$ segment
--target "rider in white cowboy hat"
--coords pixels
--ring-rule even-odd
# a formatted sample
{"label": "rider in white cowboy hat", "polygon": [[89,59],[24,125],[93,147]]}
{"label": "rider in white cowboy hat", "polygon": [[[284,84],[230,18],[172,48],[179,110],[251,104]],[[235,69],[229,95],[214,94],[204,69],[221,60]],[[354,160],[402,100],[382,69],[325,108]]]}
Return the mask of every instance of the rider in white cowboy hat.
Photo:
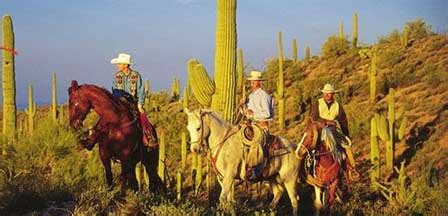
{"label": "rider in white cowboy hat", "polygon": [[[312,103],[311,107],[310,116],[313,121],[319,122],[321,127],[339,127],[342,132],[345,136],[349,137],[348,122],[346,114],[341,104],[336,101],[334,97],[335,93],[340,92],[331,84],[325,84],[324,88],[320,90],[323,94],[323,97]],[[355,161],[350,147],[345,148],[346,158],[347,171],[350,172],[349,175],[352,179],[351,180],[355,181],[359,180],[359,175],[355,168]]]}
{"label": "rider in white cowboy hat", "polygon": [[260,127],[269,132],[269,121],[273,120],[274,115],[273,108],[273,100],[271,95],[269,95],[266,91],[262,89],[262,81],[264,81],[261,71],[251,71],[249,77],[246,79],[250,81],[251,90],[253,90],[248,97],[247,107],[244,112],[247,117],[252,120]]}
{"label": "rider in white cowboy hat", "polygon": [[138,109],[140,113],[144,113],[143,104],[144,104],[145,96],[144,88],[143,87],[141,75],[136,71],[132,70],[130,66],[132,63],[131,56],[126,53],[120,53],[117,58],[111,59],[111,64],[115,64],[117,68],[114,79],[112,87],[114,92],[114,89],[123,90],[133,96],[137,101],[138,105]]}

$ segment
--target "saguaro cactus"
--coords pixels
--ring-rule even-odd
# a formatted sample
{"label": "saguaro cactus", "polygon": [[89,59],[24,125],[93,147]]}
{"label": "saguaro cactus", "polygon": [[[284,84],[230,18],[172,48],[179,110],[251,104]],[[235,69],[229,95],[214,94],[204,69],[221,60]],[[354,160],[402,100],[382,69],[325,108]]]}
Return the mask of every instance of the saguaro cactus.
{"label": "saguaro cactus", "polygon": [[199,64],[199,63],[196,59],[192,59],[188,61],[188,76],[192,91],[194,96],[202,106],[210,107],[211,103],[212,97],[215,91],[215,86],[213,82],[209,77],[203,65]]}
{"label": "saguaro cactus", "polygon": [[15,77],[14,34],[12,20],[8,14],[3,17],[3,23],[2,44],[3,48],[2,55],[2,79],[3,101],[3,133],[9,141],[15,140],[16,134],[17,121],[16,116],[16,96]]}
{"label": "saguaro cactus", "polygon": [[371,148],[370,159],[373,166],[371,170],[371,177],[372,187],[377,190],[377,185],[374,183],[379,181],[380,177],[380,158],[378,142],[378,137],[377,126],[376,121],[374,116],[371,120],[371,124],[370,145]]}
{"label": "saguaro cactus", "polygon": [[284,108],[285,104],[284,100],[284,82],[283,61],[283,53],[282,38],[282,34],[280,31],[278,34],[278,78],[277,87],[278,107],[279,118],[278,120],[279,128],[280,130],[284,130],[285,126],[285,117]]}
{"label": "saguaro cactus", "polygon": [[292,58],[294,63],[296,63],[298,59],[298,50],[297,41],[298,40],[294,39],[292,41]]}
{"label": "saguaro cactus", "polygon": [[58,113],[57,106],[57,86],[56,73],[53,73],[52,76],[52,100],[51,115],[54,121],[57,121],[57,111]]}
{"label": "saguaro cactus", "polygon": [[[386,169],[389,173],[393,172],[394,154],[394,150],[395,142],[403,139],[407,123],[407,119],[401,111],[396,112],[394,101],[395,89],[391,88],[387,97],[388,105],[388,109],[387,118],[383,115],[375,114],[375,118],[377,125],[377,130],[378,134],[382,141],[386,143]],[[396,136],[395,129],[396,124],[396,120],[401,118],[401,122],[399,127],[398,136]]]}
{"label": "saguaro cactus", "polygon": [[243,51],[240,47],[238,50],[237,61],[237,92],[240,97],[242,97],[241,95],[243,91],[244,85],[244,66]]}
{"label": "saguaro cactus", "polygon": [[342,20],[341,19],[339,26],[339,38],[341,39],[345,39],[344,32],[344,25]]}
{"label": "saguaro cactus", "polygon": [[182,131],[181,134],[181,166],[182,170],[184,170],[186,169],[187,155],[187,135],[185,131]]}
{"label": "saguaro cactus", "polygon": [[213,96],[212,109],[221,114],[224,120],[228,122],[232,122],[234,113],[236,98],[236,52],[237,42],[236,19],[236,6],[237,8],[236,0],[217,0],[217,11],[216,34],[215,63],[215,78],[216,90]]}
{"label": "saguaro cactus", "polygon": [[158,173],[159,176],[164,183],[165,183],[166,179],[165,178],[166,166],[165,161],[166,163],[166,150],[165,139],[165,135],[163,131],[161,131],[160,133],[159,154]]}
{"label": "saguaro cactus", "polygon": [[202,166],[202,155],[199,154],[197,157],[196,171],[195,180],[195,195],[198,195],[200,188],[202,184],[203,177]]}
{"label": "saguaro cactus", "polygon": [[353,18],[353,25],[352,42],[352,46],[353,48],[357,48],[358,36],[358,17],[357,13],[354,13]]}
{"label": "saguaro cactus", "polygon": [[220,113],[224,120],[228,122],[232,122],[236,103],[236,47],[237,43],[236,36],[236,0],[217,0],[217,11],[216,34],[215,69],[214,84],[209,78],[204,68],[198,61],[193,59],[188,62],[189,75],[189,79],[191,86],[194,95],[201,105],[209,107],[210,105],[213,110]]}
{"label": "saguaro cactus", "polygon": [[33,95],[33,88],[32,84],[29,85],[28,94],[28,107],[25,111],[25,112],[28,116],[28,131],[30,136],[33,135],[34,131],[34,119],[36,112],[36,103],[34,102]]}
{"label": "saguaro cactus", "polygon": [[176,78],[175,78],[172,83],[172,98],[175,100],[179,99],[180,93],[180,80]]}
{"label": "saguaro cactus", "polygon": [[388,102],[388,112],[389,132],[389,140],[386,144],[386,166],[387,170],[392,171],[393,171],[394,148],[395,144],[394,134],[395,130],[394,128],[395,118],[395,107],[394,102],[395,90],[392,88],[390,88],[387,100]]}
{"label": "saguaro cactus", "polygon": [[308,63],[310,62],[311,58],[310,50],[309,46],[306,46],[305,51],[305,62]]}
{"label": "saguaro cactus", "polygon": [[151,81],[147,80],[146,79],[144,88],[145,90],[145,98],[144,107],[147,113],[148,112],[149,112],[151,107],[150,100],[150,82]]}
{"label": "saguaro cactus", "polygon": [[400,41],[403,48],[406,48],[408,46],[409,42],[409,33],[408,28],[404,28],[400,36]]}
{"label": "saguaro cactus", "polygon": [[376,84],[377,66],[377,50],[375,45],[371,53],[371,66],[369,71],[370,95],[370,100],[371,104],[373,104],[375,103],[376,95]]}

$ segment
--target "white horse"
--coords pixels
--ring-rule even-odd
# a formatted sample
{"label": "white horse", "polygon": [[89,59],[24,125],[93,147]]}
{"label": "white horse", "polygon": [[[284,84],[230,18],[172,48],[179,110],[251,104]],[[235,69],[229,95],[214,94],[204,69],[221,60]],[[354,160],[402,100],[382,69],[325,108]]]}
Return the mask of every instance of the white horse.
{"label": "white horse", "polygon": [[[211,159],[214,170],[218,176],[218,180],[222,188],[219,200],[221,206],[224,204],[231,204],[233,200],[232,191],[235,178],[246,180],[245,173],[243,153],[245,147],[243,146],[241,133],[232,133],[233,126],[227,123],[223,120],[214,112],[207,110],[201,110],[191,111],[185,109],[188,119],[188,124],[187,128],[190,134],[191,152],[198,152],[206,148],[210,151]],[[293,215],[297,215],[298,211],[298,196],[296,191],[299,172],[301,162],[294,153],[295,145],[285,139],[280,137],[284,147],[288,150],[284,154],[270,158],[266,166],[268,170],[264,176],[264,180],[268,180],[273,191],[274,196],[269,206],[274,209],[277,205],[285,189],[289,196],[293,210]]]}

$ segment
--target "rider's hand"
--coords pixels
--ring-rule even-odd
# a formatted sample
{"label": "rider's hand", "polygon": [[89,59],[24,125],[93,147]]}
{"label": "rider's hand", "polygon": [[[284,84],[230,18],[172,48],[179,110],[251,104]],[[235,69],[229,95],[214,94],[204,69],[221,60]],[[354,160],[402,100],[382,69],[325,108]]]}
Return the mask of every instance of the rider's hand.
{"label": "rider's hand", "polygon": [[138,109],[140,113],[145,113],[145,111],[142,104],[138,104]]}
{"label": "rider's hand", "polygon": [[336,126],[336,122],[335,121],[327,120],[326,123],[327,126]]}
{"label": "rider's hand", "polygon": [[246,109],[245,112],[246,115],[253,115],[254,114],[253,110],[249,109]]}

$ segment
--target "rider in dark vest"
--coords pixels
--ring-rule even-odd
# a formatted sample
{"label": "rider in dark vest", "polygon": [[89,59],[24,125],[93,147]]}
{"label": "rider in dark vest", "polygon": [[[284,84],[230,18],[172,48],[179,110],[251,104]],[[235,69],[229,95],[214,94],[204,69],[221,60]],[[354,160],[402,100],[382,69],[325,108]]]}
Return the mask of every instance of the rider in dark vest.
{"label": "rider in dark vest", "polygon": [[[322,98],[318,99],[317,103],[313,102],[311,106],[310,116],[312,120],[320,123],[321,128],[328,126],[329,127],[335,127],[343,133],[347,137],[349,137],[348,123],[346,114],[341,104],[338,103],[334,98],[334,94],[340,91],[335,90],[334,86],[330,84],[326,84],[322,90],[323,96]],[[345,162],[347,166],[346,172],[352,181],[359,181],[359,174],[355,168],[355,162],[351,148],[348,146],[343,147],[345,152],[346,156]]]}

